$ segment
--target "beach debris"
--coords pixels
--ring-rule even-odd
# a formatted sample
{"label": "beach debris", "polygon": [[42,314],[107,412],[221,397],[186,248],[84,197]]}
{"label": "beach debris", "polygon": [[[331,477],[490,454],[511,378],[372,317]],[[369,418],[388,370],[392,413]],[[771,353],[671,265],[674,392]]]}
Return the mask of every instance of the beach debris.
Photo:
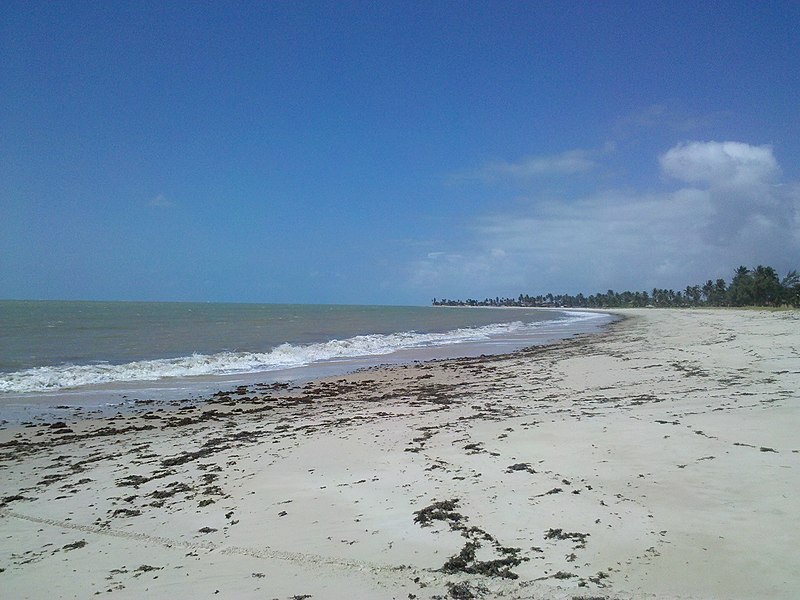
{"label": "beach debris", "polygon": [[61,550],[68,551],[78,549],[85,547],[88,543],[84,540],[80,540],[78,541],[64,545]]}
{"label": "beach debris", "polygon": [[451,529],[457,529],[456,524],[465,517],[454,510],[457,507],[459,499],[453,499],[435,502],[428,506],[414,513],[414,522],[419,524],[423,527],[428,527],[432,525],[432,521],[439,520],[449,522]]}
{"label": "beach debris", "polygon": [[565,532],[560,528],[555,529],[551,528],[545,532],[544,539],[570,540],[574,540],[576,543],[575,549],[585,548],[586,544],[586,540],[590,535],[589,533],[571,532]]}
{"label": "beach debris", "polygon": [[145,573],[158,570],[161,570],[165,567],[157,567],[145,564],[143,564],[133,571],[133,577],[138,577]]}
{"label": "beach debris", "polygon": [[413,446],[409,445],[404,451],[409,452],[419,452],[425,448],[425,443],[437,433],[438,427],[422,427],[418,430],[422,432],[422,435],[412,439],[412,442],[418,444],[418,446]]}
{"label": "beach debris", "polygon": [[476,588],[465,582],[456,582],[458,583],[447,582],[448,591],[448,595],[452,598],[460,600],[470,600],[478,597],[489,591],[484,588]]}
{"label": "beach debris", "polygon": [[[449,558],[441,568],[442,572],[450,574],[463,573],[514,579],[519,576],[510,569],[530,559],[520,556],[521,549],[502,546],[496,538],[479,527],[466,525],[467,517],[456,511],[459,499],[450,499],[436,502],[414,513],[414,521],[423,527],[427,527],[437,520],[448,522],[451,531],[458,531],[467,540],[459,553]],[[501,558],[490,560],[478,560],[475,553],[487,541]]]}
{"label": "beach debris", "polygon": [[563,571],[559,571],[553,575],[552,576],[553,578],[558,579],[564,580],[565,579],[576,578],[577,576],[575,574]]}
{"label": "beach debris", "polygon": [[451,405],[454,401],[453,396],[459,393],[459,386],[452,384],[437,384],[433,383],[418,386],[418,400],[444,406]]}
{"label": "beach debris", "polygon": [[119,487],[131,487],[138,488],[139,486],[152,480],[163,478],[175,474],[175,472],[171,470],[160,470],[153,473],[148,477],[136,474],[130,475],[116,480],[116,485]]}
{"label": "beach debris", "polygon": [[491,537],[494,547],[504,558],[482,561],[476,559],[476,550],[481,547],[480,541],[472,539],[466,542],[459,554],[453,556],[446,561],[441,570],[447,574],[463,573],[511,579],[517,579],[518,575],[510,569],[529,559],[519,556],[520,548],[509,548],[500,546],[495,539]]}
{"label": "beach debris", "polygon": [[12,502],[22,500],[33,500],[35,499],[17,494],[14,495],[6,496],[0,499],[0,506],[4,506]]}
{"label": "beach debris", "polygon": [[184,483],[174,482],[165,487],[165,489],[153,491],[149,496],[159,499],[163,499],[171,497],[179,493],[191,491],[191,487]]}
{"label": "beach debris", "polygon": [[120,516],[125,517],[131,517],[138,516],[142,514],[140,510],[136,509],[121,508],[113,511],[112,515],[111,513],[112,518]]}
{"label": "beach debris", "polygon": [[507,467],[506,472],[511,473],[518,471],[525,471],[531,474],[537,474],[536,470],[528,463],[517,463]]}
{"label": "beach debris", "polygon": [[602,585],[602,580],[606,579],[610,576],[608,574],[602,571],[598,571],[596,575],[588,578],[591,582],[597,585]]}

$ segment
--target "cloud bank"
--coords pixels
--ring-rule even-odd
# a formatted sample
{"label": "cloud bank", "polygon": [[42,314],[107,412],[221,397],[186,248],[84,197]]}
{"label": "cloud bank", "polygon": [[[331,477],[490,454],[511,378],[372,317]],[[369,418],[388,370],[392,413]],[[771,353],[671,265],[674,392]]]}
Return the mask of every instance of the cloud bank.
{"label": "cloud bank", "polygon": [[411,283],[440,296],[487,296],[548,292],[591,292],[613,289],[679,288],[715,277],[729,278],[736,265],[770,264],[781,271],[799,267],[800,241],[800,183],[779,182],[780,168],[771,148],[738,142],[692,141],[672,146],[657,159],[669,190],[646,193],[609,189],[558,201],[532,201],[523,211],[480,215],[469,224],[462,247],[441,248],[416,261],[410,268]]}
{"label": "cloud bank", "polygon": [[714,186],[729,186],[733,187],[759,185],[775,179],[781,173],[770,146],[754,146],[738,142],[691,142],[677,145],[666,152],[659,159],[662,170],[665,174],[685,182],[706,184]]}

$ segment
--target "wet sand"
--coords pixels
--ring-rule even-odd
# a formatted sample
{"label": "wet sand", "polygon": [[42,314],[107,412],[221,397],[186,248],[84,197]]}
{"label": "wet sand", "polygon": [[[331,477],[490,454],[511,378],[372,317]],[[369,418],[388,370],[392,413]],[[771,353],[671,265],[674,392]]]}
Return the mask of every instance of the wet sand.
{"label": "wet sand", "polygon": [[180,409],[89,421],[64,421],[0,431],[0,588],[8,598],[404,598],[795,598],[800,592],[800,555],[795,551],[800,489],[800,312],[712,310],[631,310],[607,331],[517,353],[374,369],[305,384],[241,387]]}

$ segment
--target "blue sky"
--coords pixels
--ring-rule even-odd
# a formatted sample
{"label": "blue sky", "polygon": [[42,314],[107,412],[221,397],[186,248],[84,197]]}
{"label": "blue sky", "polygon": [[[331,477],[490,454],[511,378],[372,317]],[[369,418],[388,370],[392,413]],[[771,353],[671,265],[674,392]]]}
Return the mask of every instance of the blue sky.
{"label": "blue sky", "polygon": [[783,274],[800,263],[800,4],[787,2],[490,2],[46,3],[9,1],[0,8],[0,298],[18,298],[425,304],[433,298],[682,287],[711,278],[730,277],[736,265],[772,264]]}

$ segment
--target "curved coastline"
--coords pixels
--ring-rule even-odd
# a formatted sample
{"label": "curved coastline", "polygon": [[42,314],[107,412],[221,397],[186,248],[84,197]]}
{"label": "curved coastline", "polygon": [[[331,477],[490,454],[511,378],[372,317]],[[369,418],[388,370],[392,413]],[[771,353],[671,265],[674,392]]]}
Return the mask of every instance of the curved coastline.
{"label": "curved coastline", "polygon": [[[242,598],[302,596],[351,598],[444,596],[454,589],[515,599],[593,597],[612,598],[794,598],[800,568],[790,532],[800,474],[797,349],[800,345],[800,314],[787,312],[646,309],[618,311],[624,318],[601,332],[507,354],[394,365],[288,386],[238,387],[177,412],[151,410],[149,414],[0,431],[0,460],[9,475],[3,479],[0,530],[11,548],[25,547],[38,561],[7,555],[3,588],[16,597],[40,593],[42,567],[63,583],[62,596],[88,597],[99,586],[123,586],[127,594],[164,598],[215,593]],[[147,564],[158,578],[135,568]]]}
{"label": "curved coastline", "polygon": [[221,389],[243,385],[283,382],[305,382],[325,376],[340,376],[368,367],[488,354],[502,354],[528,346],[544,344],[604,327],[610,320],[587,318],[593,311],[554,311],[564,318],[552,320],[503,322],[436,333],[401,332],[383,335],[374,334],[302,345],[283,343],[264,353],[233,352],[141,361],[124,364],[96,364],[35,367],[20,372],[0,374],[0,420],[8,424],[69,417],[106,416],[116,413],[138,412],[143,402],[169,406],[189,400],[198,401]]}

